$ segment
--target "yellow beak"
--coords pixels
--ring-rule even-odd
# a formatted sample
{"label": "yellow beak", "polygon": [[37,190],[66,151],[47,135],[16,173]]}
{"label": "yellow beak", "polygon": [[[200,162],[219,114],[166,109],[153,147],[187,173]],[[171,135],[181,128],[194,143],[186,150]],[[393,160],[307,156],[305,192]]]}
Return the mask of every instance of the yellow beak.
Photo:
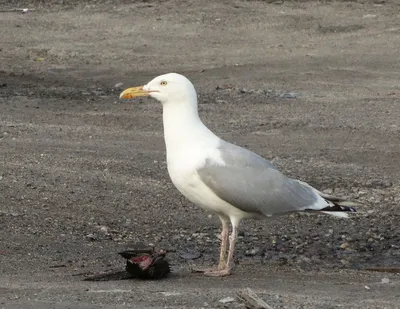
{"label": "yellow beak", "polygon": [[150,92],[143,89],[143,86],[138,86],[140,87],[134,87],[125,89],[120,95],[120,99],[130,99],[135,97],[144,96],[149,96],[150,94]]}

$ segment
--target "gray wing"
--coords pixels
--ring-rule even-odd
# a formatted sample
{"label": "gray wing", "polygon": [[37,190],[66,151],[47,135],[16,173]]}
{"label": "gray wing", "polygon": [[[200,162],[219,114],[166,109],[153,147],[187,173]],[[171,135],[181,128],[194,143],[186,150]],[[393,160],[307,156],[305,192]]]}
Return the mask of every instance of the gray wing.
{"label": "gray wing", "polygon": [[210,159],[206,160],[204,167],[197,170],[198,174],[203,182],[220,198],[245,212],[267,215],[289,212],[300,211],[307,209],[320,209],[325,207],[329,204],[321,198],[315,189],[296,180],[288,178],[276,169],[270,162],[250,151],[232,144],[226,142],[222,142],[219,148],[223,161],[227,164],[223,166]]}

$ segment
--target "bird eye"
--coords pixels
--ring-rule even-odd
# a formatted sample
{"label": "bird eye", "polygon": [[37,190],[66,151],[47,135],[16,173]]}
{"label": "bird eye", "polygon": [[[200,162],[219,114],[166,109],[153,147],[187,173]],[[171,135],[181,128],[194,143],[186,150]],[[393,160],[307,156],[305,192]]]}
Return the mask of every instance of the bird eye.
{"label": "bird eye", "polygon": [[160,85],[165,86],[167,85],[167,82],[166,81],[162,81],[161,80]]}

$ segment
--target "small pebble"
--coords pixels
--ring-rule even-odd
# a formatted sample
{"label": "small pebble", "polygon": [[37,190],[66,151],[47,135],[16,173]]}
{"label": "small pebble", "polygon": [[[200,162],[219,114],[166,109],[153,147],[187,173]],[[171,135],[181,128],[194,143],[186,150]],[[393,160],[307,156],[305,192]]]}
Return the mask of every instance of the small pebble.
{"label": "small pebble", "polygon": [[219,302],[224,304],[226,303],[230,303],[235,301],[235,298],[231,297],[227,297],[225,298],[224,298],[220,300],[219,301]]}
{"label": "small pebble", "polygon": [[92,233],[91,233],[87,235],[86,236],[87,239],[92,241],[96,240],[96,236]]}
{"label": "small pebble", "polygon": [[100,227],[100,231],[101,231],[105,233],[109,232],[108,231],[108,227],[104,226],[102,226]]}
{"label": "small pebble", "polygon": [[254,248],[250,250],[246,250],[245,255],[248,256],[256,256],[260,251],[260,249],[258,248]]}
{"label": "small pebble", "polygon": [[340,247],[341,249],[345,249],[349,247],[349,243],[345,242],[341,244]]}
{"label": "small pebble", "polygon": [[293,99],[297,98],[298,94],[293,92],[288,92],[290,93],[285,93],[281,96],[284,98],[289,99]]}

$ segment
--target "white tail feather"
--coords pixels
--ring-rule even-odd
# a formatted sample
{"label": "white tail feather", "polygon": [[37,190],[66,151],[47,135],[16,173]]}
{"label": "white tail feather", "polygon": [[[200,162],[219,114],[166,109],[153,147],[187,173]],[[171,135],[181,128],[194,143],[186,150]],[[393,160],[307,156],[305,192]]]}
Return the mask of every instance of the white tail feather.
{"label": "white tail feather", "polygon": [[337,217],[344,218],[349,218],[349,216],[346,212],[330,211],[322,211],[323,213]]}

